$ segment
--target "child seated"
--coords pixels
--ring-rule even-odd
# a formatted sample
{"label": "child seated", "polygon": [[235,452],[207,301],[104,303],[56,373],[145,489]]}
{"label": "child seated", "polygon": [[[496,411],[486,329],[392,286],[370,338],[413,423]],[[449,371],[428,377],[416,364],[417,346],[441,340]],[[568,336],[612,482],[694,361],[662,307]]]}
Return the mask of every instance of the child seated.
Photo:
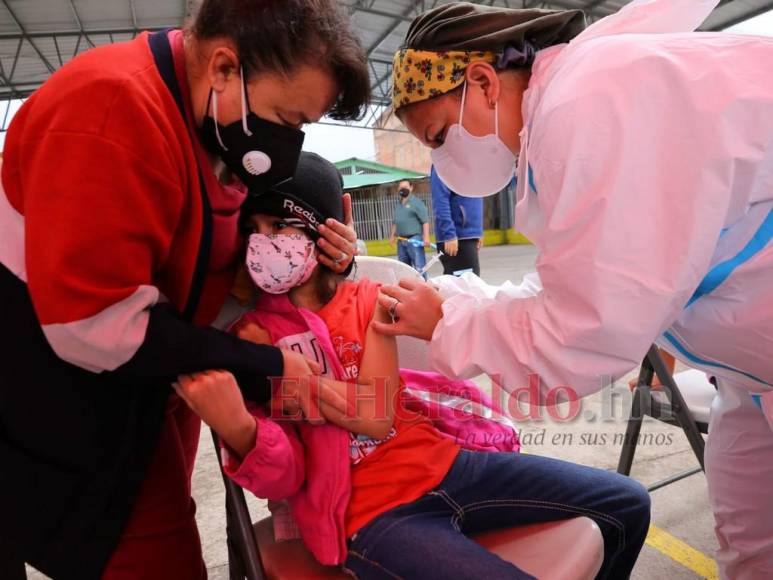
{"label": "child seated", "polygon": [[[292,515],[310,552],[323,564],[341,564],[359,578],[481,578],[532,578],[528,574],[476,544],[467,536],[488,530],[585,515],[597,521],[605,540],[605,560],[599,577],[627,578],[647,534],[650,502],[645,490],[631,479],[595,469],[531,455],[470,450],[440,433],[428,418],[408,411],[402,403],[395,339],[373,331],[372,321],[389,322],[389,315],[377,304],[378,286],[367,280],[345,282],[317,262],[314,255],[317,226],[329,217],[340,219],[342,212],[342,180],[334,166],[314,154],[303,153],[294,179],[245,204],[245,221],[251,229],[245,261],[254,282],[263,292],[254,309],[237,324],[239,334],[302,353],[319,364],[320,378],[299,377],[318,389],[318,408],[306,409],[308,421],[287,421],[280,416],[281,385],[276,385],[273,410],[244,406],[233,376],[215,370],[192,377],[181,377],[176,389],[191,407],[219,434],[226,446],[224,469],[239,485],[268,500],[289,500]],[[338,396],[356,404],[353,413],[336,411],[329,398]],[[322,417],[325,424],[311,424]]]}

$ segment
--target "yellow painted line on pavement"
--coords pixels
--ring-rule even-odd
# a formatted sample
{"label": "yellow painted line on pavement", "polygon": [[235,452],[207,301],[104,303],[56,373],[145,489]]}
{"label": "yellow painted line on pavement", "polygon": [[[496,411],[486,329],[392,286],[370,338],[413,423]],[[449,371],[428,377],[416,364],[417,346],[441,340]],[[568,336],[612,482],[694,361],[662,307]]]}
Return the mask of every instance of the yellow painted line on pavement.
{"label": "yellow painted line on pavement", "polygon": [[715,561],[681,540],[654,525],[650,525],[649,532],[645,543],[671,559],[694,572],[699,576],[706,579],[715,580],[719,578],[717,566]]}

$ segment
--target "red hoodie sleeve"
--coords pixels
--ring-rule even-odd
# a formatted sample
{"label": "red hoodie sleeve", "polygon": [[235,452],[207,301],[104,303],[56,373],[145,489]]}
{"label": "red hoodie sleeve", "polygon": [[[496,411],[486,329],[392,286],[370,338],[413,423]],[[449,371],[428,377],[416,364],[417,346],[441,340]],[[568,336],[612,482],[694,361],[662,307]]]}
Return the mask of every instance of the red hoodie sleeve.
{"label": "red hoodie sleeve", "polygon": [[[196,207],[190,200],[189,163],[176,135],[185,130],[181,119],[172,115],[157,95],[148,96],[134,86],[132,78],[110,77],[63,86],[61,81],[43,89],[27,103],[17,125],[9,132],[3,182],[24,219],[24,261],[29,292],[43,331],[51,347],[61,359],[93,372],[116,371],[136,377],[163,378],[210,368],[225,368],[237,374],[249,400],[266,401],[269,392],[265,377],[282,375],[282,355],[276,348],[250,344],[213,329],[195,327],[178,316],[181,295],[176,297],[177,309],[171,306],[153,281],[165,269],[176,234],[200,227]],[[60,103],[55,100],[57,90],[65,92]]]}

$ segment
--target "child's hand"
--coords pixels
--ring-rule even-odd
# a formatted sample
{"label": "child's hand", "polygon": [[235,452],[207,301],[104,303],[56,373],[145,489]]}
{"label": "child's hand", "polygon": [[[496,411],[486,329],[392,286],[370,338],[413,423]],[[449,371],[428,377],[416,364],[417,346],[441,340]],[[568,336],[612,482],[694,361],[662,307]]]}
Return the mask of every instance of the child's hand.
{"label": "child's hand", "polygon": [[235,451],[243,458],[254,445],[256,434],[256,422],[247,410],[239,387],[233,375],[225,371],[206,371],[192,375],[179,375],[177,383],[173,383],[174,389],[192,410],[208,425]]}
{"label": "child's hand", "polygon": [[271,346],[273,344],[268,331],[256,323],[251,321],[243,320],[238,323],[234,328],[234,332],[238,338],[258,344],[262,344]]}

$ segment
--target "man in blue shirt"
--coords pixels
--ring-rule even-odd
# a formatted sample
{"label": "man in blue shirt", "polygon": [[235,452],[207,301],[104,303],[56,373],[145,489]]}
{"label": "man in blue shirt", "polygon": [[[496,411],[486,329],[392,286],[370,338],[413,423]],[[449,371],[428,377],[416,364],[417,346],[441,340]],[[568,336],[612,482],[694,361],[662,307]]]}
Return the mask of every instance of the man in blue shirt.
{"label": "man in blue shirt", "polygon": [[395,216],[390,237],[390,244],[394,245],[397,241],[398,259],[421,272],[426,265],[425,248],[430,244],[428,211],[426,205],[419,198],[412,195],[413,185],[406,179],[398,183],[399,200],[396,204],[395,211]]}
{"label": "man in blue shirt", "polygon": [[443,252],[441,260],[446,275],[460,275],[466,271],[471,271],[480,276],[480,270],[478,253],[482,243],[483,227],[483,199],[460,196],[449,189],[440,179],[433,166],[431,173],[432,204],[435,221],[435,233],[439,250]]}

